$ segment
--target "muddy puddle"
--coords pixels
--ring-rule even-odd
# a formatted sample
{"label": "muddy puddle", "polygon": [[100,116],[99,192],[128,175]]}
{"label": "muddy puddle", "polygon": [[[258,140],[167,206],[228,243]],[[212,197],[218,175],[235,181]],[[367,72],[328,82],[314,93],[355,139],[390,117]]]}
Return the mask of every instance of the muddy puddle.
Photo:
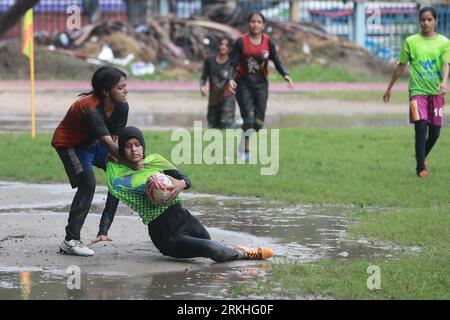
{"label": "muddy puddle", "polygon": [[[266,115],[266,127],[271,128],[296,127],[340,128],[349,127],[404,127],[409,125],[408,120],[404,115],[366,114],[351,114],[331,115],[323,114],[317,115],[295,114],[290,114]],[[195,121],[203,121],[204,128],[207,128],[206,117],[200,114],[190,113],[178,113],[174,114],[160,113],[134,113],[129,116],[129,125],[134,125],[146,130],[166,130],[176,128],[192,128]],[[31,127],[29,116],[16,115],[18,116],[0,116],[0,130],[3,132],[12,132],[29,131]],[[54,131],[54,130],[62,118],[50,115],[46,116],[41,115],[36,117],[36,129],[39,131]],[[240,127],[239,120],[234,125]],[[445,126],[450,126],[446,122]],[[239,119],[238,115],[235,119]]]}
{"label": "muddy puddle", "polygon": [[38,270],[30,268],[19,270],[11,268],[0,268],[0,300],[6,300],[10,299],[39,300],[49,299],[53,300],[64,299],[62,300],[76,299],[91,300],[134,299],[138,300],[145,299],[175,299],[179,300],[214,299],[222,299],[227,297],[232,289],[250,279],[260,279],[266,275],[268,266],[264,264],[232,268],[226,267],[206,268],[200,271],[182,272],[129,277],[126,273],[122,274],[86,274],[80,273],[81,279],[79,285],[70,279],[70,274],[62,270]]}
{"label": "muddy puddle", "polygon": [[[127,271],[97,274],[91,272],[82,276],[81,290],[69,290],[66,285],[68,277],[65,269],[59,268],[45,270],[41,268],[21,269],[16,265],[5,265],[0,260],[0,299],[212,299],[228,297],[229,290],[246,279],[263,277],[270,273],[270,263],[292,261],[311,262],[326,258],[337,259],[353,259],[376,256],[390,258],[407,249],[391,247],[361,239],[352,240],[347,238],[348,215],[358,209],[344,206],[308,206],[304,205],[290,206],[275,201],[269,202],[254,198],[199,194],[183,194],[184,206],[200,219],[206,227],[212,230],[224,230],[231,234],[238,234],[256,239],[267,239],[276,254],[268,262],[245,265],[205,264],[198,270],[153,274],[130,275]],[[31,213],[35,216],[52,214],[66,217],[73,194],[72,190],[65,184],[52,184],[42,185],[7,182],[0,182],[0,222],[5,215]],[[101,212],[106,194],[106,188],[98,187],[92,211]],[[116,216],[135,216],[128,208],[120,205]],[[0,235],[3,240],[11,240]]]}

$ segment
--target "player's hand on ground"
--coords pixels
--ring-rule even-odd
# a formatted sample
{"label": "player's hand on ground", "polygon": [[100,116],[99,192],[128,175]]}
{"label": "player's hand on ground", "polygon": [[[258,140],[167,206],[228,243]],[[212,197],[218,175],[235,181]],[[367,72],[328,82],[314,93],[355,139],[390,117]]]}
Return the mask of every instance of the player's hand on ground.
{"label": "player's hand on ground", "polygon": [[448,90],[447,84],[441,83],[440,87],[439,88],[439,94],[446,94],[446,93]]}
{"label": "player's hand on ground", "polygon": [[391,93],[390,89],[389,91],[388,89],[383,95],[383,101],[386,103],[390,101]]}
{"label": "player's hand on ground", "polygon": [[171,201],[175,199],[178,194],[186,187],[186,184],[184,180],[179,180],[174,178],[170,176],[167,177],[172,181],[174,188],[174,189],[170,195],[167,199],[165,203],[166,204],[170,203]]}
{"label": "player's hand on ground", "polygon": [[204,97],[207,95],[206,92],[206,88],[205,86],[201,86],[200,89],[201,96]]}
{"label": "player's hand on ground", "polygon": [[114,241],[109,236],[101,235],[99,236],[94,240],[90,241],[89,246],[101,241]]}
{"label": "player's hand on ground", "polygon": [[293,82],[290,76],[286,75],[284,78],[288,83],[288,88],[292,90],[293,90],[294,83]]}

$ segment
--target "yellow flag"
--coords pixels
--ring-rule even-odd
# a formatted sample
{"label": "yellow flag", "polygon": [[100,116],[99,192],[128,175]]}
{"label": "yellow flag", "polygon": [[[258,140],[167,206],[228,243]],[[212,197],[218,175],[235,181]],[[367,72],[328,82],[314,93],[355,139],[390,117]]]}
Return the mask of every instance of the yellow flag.
{"label": "yellow flag", "polygon": [[33,36],[33,9],[29,9],[25,14],[23,22],[23,30],[22,49],[22,53],[28,57],[29,59],[30,57],[31,50],[32,46]]}
{"label": "yellow flag", "polygon": [[30,72],[31,94],[31,124],[32,138],[34,139],[36,135],[35,120],[35,88],[34,65],[34,50],[33,27],[33,10],[29,9],[25,14],[23,22],[23,34],[22,49],[22,53],[28,57],[30,62]]}

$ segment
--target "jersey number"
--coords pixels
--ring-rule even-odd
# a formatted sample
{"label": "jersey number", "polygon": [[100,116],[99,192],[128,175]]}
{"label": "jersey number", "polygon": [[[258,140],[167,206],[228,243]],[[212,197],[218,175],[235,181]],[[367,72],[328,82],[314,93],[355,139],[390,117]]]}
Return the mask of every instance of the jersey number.
{"label": "jersey number", "polygon": [[442,117],[443,115],[443,108],[434,108],[434,111],[435,117]]}

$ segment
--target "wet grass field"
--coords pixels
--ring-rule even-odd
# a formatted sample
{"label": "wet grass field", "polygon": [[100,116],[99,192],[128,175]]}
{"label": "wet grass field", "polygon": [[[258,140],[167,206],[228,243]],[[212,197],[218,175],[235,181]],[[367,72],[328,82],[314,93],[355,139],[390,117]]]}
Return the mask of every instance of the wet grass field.
{"label": "wet grass field", "polygon": [[[270,200],[278,200],[290,203],[317,204],[340,204],[361,206],[398,207],[412,208],[448,205],[448,195],[442,191],[447,189],[450,173],[448,159],[450,144],[450,133],[446,130],[442,130],[441,137],[429,157],[430,179],[418,179],[415,174],[415,164],[412,128],[295,128],[286,128],[279,131],[279,147],[278,172],[274,175],[260,175],[261,169],[270,165],[236,164],[229,165],[223,164],[193,164],[194,149],[190,158],[192,164],[181,164],[177,166],[193,180],[192,191],[196,192],[259,197]],[[0,134],[0,149],[4,150],[0,167],[0,179],[15,181],[46,182],[65,182],[67,178],[56,152],[50,145],[51,134],[38,133],[36,140],[32,141],[28,133]],[[170,160],[172,150],[180,141],[171,141],[171,131],[162,132],[146,132],[147,152],[161,154]],[[97,176],[99,182],[104,183],[104,173],[99,170]],[[203,141],[203,147],[205,148],[211,143]]]}
{"label": "wet grass field", "polygon": [[[230,288],[226,293],[232,296],[246,296],[271,297],[278,295],[297,297],[306,295],[350,299],[449,299],[450,223],[450,207],[447,189],[450,178],[450,165],[448,161],[450,142],[448,130],[443,130],[440,139],[429,158],[430,178],[420,179],[415,176],[415,167],[412,128],[286,128],[280,130],[280,153],[278,174],[271,176],[261,176],[259,165],[227,165],[185,164],[177,166],[190,177],[193,183],[192,192],[258,197],[267,200],[279,201],[279,207],[298,204],[307,205],[343,205],[356,208],[345,217],[350,220],[349,237],[393,245],[417,246],[421,249],[416,252],[407,251],[392,258],[380,257],[368,254],[363,258],[338,260],[326,258],[314,262],[296,261],[274,261],[270,277],[264,277],[259,281],[244,282]],[[36,140],[31,143],[29,134],[0,134],[0,145],[3,155],[0,165],[0,180],[39,182],[66,182],[65,173],[56,153],[50,146],[51,134],[39,134]],[[170,132],[146,132],[147,147],[149,152],[161,153],[170,159],[170,153],[175,143],[170,141]],[[367,268],[372,265],[379,267],[381,280],[380,289],[369,290],[367,283],[370,274]],[[100,183],[104,182],[102,173],[98,172],[97,176]],[[302,243],[302,236],[298,230],[298,243]],[[277,212],[282,220],[282,210]]]}

